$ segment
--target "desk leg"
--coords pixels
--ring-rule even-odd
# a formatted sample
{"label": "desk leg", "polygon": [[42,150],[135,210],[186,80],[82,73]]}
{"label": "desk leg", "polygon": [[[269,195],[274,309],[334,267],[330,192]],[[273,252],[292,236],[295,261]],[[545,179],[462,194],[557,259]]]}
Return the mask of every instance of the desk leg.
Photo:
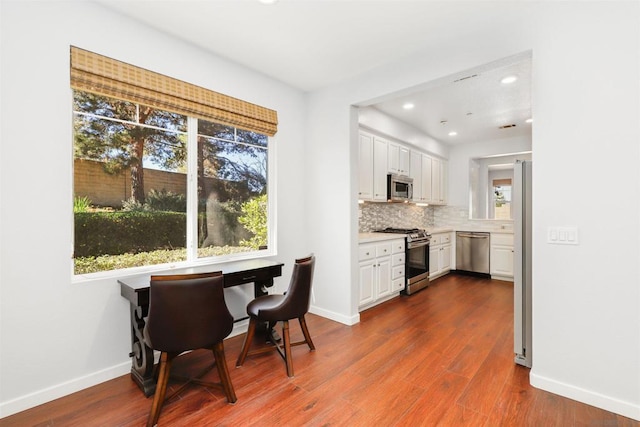
{"label": "desk leg", "polygon": [[273,286],[274,285],[273,278],[270,279],[261,281],[255,281],[254,284],[254,296],[255,298],[266,295],[268,294],[267,289],[268,288]]}
{"label": "desk leg", "polygon": [[131,332],[132,351],[129,355],[132,359],[131,377],[141,389],[147,397],[154,394],[156,385],[153,374],[154,362],[154,354],[152,349],[144,343],[143,333],[145,325],[145,319],[148,313],[148,307],[135,306],[131,303],[130,308]]}

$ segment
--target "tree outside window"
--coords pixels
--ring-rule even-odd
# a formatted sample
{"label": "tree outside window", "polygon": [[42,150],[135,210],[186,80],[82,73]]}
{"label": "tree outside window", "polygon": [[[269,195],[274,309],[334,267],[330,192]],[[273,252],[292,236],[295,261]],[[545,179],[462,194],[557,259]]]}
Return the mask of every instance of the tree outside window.
{"label": "tree outside window", "polygon": [[[75,274],[81,274],[139,266],[172,263],[210,257],[232,257],[237,254],[261,250],[267,247],[268,219],[266,206],[268,137],[263,135],[125,101],[74,90],[74,218],[75,222],[74,253]],[[188,194],[197,195],[197,209],[190,213]],[[197,159],[194,171],[189,168],[188,152],[194,152]],[[187,191],[191,181],[197,182],[194,193]],[[197,230],[193,237],[187,234],[187,230]],[[198,180],[189,180],[191,173]],[[190,139],[189,132],[197,134]]]}

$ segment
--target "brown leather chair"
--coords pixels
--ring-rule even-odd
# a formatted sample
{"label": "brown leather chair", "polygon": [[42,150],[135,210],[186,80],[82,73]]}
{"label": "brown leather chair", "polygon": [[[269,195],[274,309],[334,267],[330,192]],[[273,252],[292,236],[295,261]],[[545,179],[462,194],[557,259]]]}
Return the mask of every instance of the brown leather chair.
{"label": "brown leather chair", "polygon": [[[296,260],[288,290],[282,295],[267,295],[259,297],[250,302],[247,307],[247,313],[250,317],[249,327],[245,338],[242,350],[237,360],[236,366],[240,367],[244,363],[246,356],[269,351],[275,348],[285,361],[287,374],[291,378],[294,374],[291,352],[291,346],[307,344],[312,351],[316,349],[311,339],[304,316],[308,312],[315,260],[314,255]],[[250,352],[249,348],[255,335],[256,327],[259,322],[268,323],[267,331],[270,335],[273,345],[260,347]],[[289,333],[289,320],[298,318],[305,340],[291,343]],[[282,321],[282,345],[278,345],[278,341],[273,335],[273,327],[278,321]]]}
{"label": "brown leather chair", "polygon": [[174,359],[185,351],[204,348],[212,349],[221,383],[210,383],[197,379],[214,367],[209,367],[195,379],[191,379],[171,396],[179,392],[191,382],[210,387],[222,386],[228,402],[232,403],[237,400],[225,360],[223,341],[231,332],[233,327],[233,318],[229,312],[224,299],[223,288],[223,277],[221,272],[211,273],[157,276],[151,276],[149,312],[144,334],[145,340],[150,347],[161,352],[156,390],[146,426],[152,426],[157,423],[165,397],[171,366]]}

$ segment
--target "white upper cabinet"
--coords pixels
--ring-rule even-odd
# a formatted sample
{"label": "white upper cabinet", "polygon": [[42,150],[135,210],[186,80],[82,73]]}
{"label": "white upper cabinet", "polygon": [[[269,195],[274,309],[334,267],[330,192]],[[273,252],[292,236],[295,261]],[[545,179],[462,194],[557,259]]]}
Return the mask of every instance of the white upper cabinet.
{"label": "white upper cabinet", "polygon": [[400,175],[409,176],[410,168],[410,151],[408,148],[396,143],[390,142],[388,144],[388,172]]}
{"label": "white upper cabinet", "polygon": [[431,203],[433,191],[432,186],[432,161],[433,159],[429,156],[423,153],[422,158],[422,192],[423,198],[422,202]]}
{"label": "white upper cabinet", "polygon": [[405,146],[384,139],[360,130],[359,137],[359,199],[369,201],[387,201],[387,174],[392,173],[413,178],[413,202],[440,205],[447,204],[447,161],[437,158],[416,150],[411,150]]}
{"label": "white upper cabinet", "polygon": [[373,161],[374,157],[373,148],[373,138],[371,135],[360,133],[359,138],[359,198],[365,200],[369,200],[373,198]]}
{"label": "white upper cabinet", "polygon": [[414,190],[413,201],[417,203],[424,203],[440,205],[447,203],[447,161],[439,159],[412,149],[410,162],[411,168],[411,176],[414,182]]}
{"label": "white upper cabinet", "polygon": [[377,137],[374,137],[374,148],[373,185],[373,200],[378,201],[387,201],[387,141]]}
{"label": "white upper cabinet", "polygon": [[432,195],[431,202],[439,204],[441,199],[441,163],[439,159],[432,159]]}
{"label": "white upper cabinet", "polygon": [[440,177],[441,175],[440,182],[440,186],[441,204],[448,205],[448,160],[441,160]]}
{"label": "white upper cabinet", "polygon": [[436,204],[443,205],[447,203],[448,181],[448,161],[435,158],[432,158],[431,161],[432,165],[431,174],[431,186],[432,192],[430,200],[431,204]]}
{"label": "white upper cabinet", "polygon": [[410,158],[411,176],[413,179],[413,201],[417,203],[432,203],[432,157],[418,151],[412,150]]}
{"label": "white upper cabinet", "polygon": [[418,152],[414,150],[411,150],[410,155],[410,176],[413,180],[413,201],[417,203],[422,202],[422,153]]}
{"label": "white upper cabinet", "polygon": [[388,145],[387,141],[383,139],[364,132],[360,132],[359,137],[359,199],[364,200],[385,201],[387,197],[387,183],[386,183],[388,156]]}

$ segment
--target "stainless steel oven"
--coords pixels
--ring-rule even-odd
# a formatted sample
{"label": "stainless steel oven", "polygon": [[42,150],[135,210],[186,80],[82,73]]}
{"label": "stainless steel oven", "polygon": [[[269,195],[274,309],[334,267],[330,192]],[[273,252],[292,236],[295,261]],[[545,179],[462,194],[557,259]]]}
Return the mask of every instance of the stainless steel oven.
{"label": "stainless steel oven", "polygon": [[407,241],[406,248],[406,269],[405,269],[407,284],[406,283],[405,293],[410,295],[428,286],[429,284],[429,254],[430,236],[427,240]]}
{"label": "stainless steel oven", "polygon": [[429,246],[431,237],[425,230],[415,229],[387,228],[382,230],[376,230],[379,232],[404,234],[406,241],[405,257],[406,261],[405,274],[406,281],[404,293],[410,295],[423,289],[429,285]]}

